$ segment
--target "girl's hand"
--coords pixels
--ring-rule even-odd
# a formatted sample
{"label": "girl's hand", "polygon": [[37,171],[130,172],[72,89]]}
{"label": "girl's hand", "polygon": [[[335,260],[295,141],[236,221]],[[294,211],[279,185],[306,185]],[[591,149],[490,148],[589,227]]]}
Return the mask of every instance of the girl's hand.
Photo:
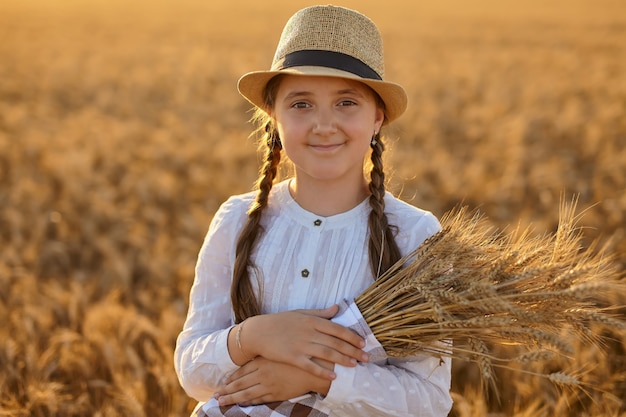
{"label": "girl's hand", "polygon": [[[330,381],[324,378],[316,377],[301,369],[284,363],[276,362],[260,357],[242,366],[228,378],[225,385],[219,388],[218,392],[215,396],[221,406],[236,404],[243,406],[254,405],[276,401],[283,401],[311,392],[316,392],[326,395],[330,387]],[[332,370],[334,365],[325,361],[315,361],[326,369]]]}
{"label": "girl's hand", "polygon": [[329,320],[338,312],[338,305],[323,309],[299,310],[256,316],[247,319],[240,336],[242,351],[250,358],[259,356],[275,362],[282,362],[299,368],[315,376],[332,380],[336,378],[335,373],[315,361],[317,359],[350,367],[356,366],[357,361],[366,362],[370,356],[361,349],[365,346],[365,341],[353,331]]}

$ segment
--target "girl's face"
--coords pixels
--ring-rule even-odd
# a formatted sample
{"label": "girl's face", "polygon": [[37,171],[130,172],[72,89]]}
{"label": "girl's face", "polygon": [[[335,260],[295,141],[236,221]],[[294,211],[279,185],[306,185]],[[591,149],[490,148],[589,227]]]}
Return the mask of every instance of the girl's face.
{"label": "girl's face", "polygon": [[362,182],[364,158],[369,149],[372,136],[381,129],[384,118],[384,111],[378,106],[375,94],[367,86],[357,81],[333,77],[303,76],[286,75],[281,80],[276,93],[273,115],[282,142],[283,148],[295,167],[297,177],[323,181],[353,178]]}

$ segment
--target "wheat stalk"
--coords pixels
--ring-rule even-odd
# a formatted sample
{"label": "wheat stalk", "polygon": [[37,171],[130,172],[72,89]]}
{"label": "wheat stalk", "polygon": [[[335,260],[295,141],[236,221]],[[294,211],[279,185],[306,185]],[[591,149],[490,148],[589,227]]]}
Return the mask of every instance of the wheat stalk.
{"label": "wheat stalk", "polygon": [[[591,328],[601,326],[626,330],[626,322],[598,304],[604,295],[624,291],[622,276],[609,257],[592,246],[583,251],[581,242],[582,236],[575,214],[576,201],[562,205],[557,233],[533,236],[530,229],[505,234],[490,227],[484,217],[463,208],[453,210],[441,218],[442,230],[400,261],[354,300],[374,334],[390,357],[402,357],[423,353],[467,360],[478,364],[483,379],[493,384],[493,366],[509,367],[512,362],[524,363],[548,360],[556,355],[566,356],[572,353],[572,335],[584,341],[599,344],[601,340]],[[578,385],[580,380],[563,372],[544,374],[548,380],[562,384]],[[563,328],[570,328],[572,334],[564,335]],[[497,353],[489,347],[498,345]],[[442,344],[446,339],[452,343]]]}

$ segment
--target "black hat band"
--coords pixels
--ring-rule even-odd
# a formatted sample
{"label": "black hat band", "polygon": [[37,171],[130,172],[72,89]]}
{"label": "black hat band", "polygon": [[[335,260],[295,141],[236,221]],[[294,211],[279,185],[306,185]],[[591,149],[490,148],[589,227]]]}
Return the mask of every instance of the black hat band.
{"label": "black hat band", "polygon": [[283,69],[301,66],[318,66],[332,68],[352,73],[366,79],[382,80],[381,76],[369,66],[361,61],[349,55],[338,52],[322,50],[301,50],[287,54],[278,64],[278,69]]}

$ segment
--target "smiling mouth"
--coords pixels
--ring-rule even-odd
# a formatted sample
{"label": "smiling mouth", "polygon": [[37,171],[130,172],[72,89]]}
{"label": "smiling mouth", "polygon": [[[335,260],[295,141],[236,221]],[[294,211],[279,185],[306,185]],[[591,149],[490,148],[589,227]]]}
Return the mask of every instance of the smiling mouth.
{"label": "smiling mouth", "polygon": [[322,144],[310,145],[310,147],[316,150],[323,152],[327,152],[332,151],[339,148],[344,145],[342,144],[344,143],[341,143],[337,144]]}

